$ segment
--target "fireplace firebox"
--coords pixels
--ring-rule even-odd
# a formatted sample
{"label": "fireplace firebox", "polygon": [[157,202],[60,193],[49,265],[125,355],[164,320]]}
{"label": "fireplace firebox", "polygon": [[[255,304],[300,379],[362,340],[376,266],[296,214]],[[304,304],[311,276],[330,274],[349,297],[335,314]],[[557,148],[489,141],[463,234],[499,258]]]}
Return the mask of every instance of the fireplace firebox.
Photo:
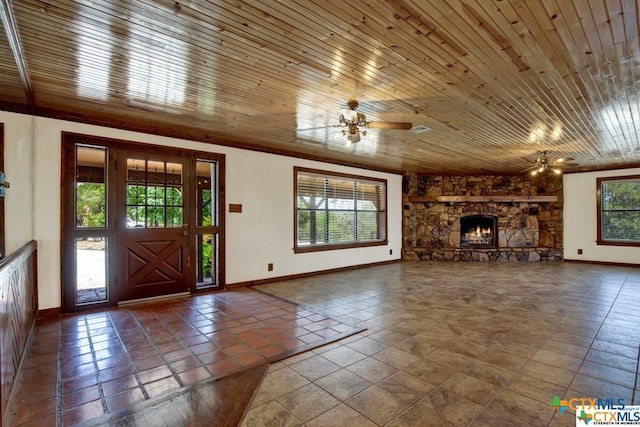
{"label": "fireplace firebox", "polygon": [[497,217],[485,215],[469,215],[460,218],[460,248],[497,248]]}

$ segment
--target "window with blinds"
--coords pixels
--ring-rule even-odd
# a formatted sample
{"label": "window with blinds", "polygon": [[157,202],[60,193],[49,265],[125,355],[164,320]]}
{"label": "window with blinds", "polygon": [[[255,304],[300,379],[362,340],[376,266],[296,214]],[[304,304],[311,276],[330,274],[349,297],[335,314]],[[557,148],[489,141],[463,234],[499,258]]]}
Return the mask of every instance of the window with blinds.
{"label": "window with blinds", "polygon": [[625,177],[597,178],[598,199],[598,244],[607,245],[628,245],[633,246],[640,245],[640,176],[629,176]]}
{"label": "window with blinds", "polygon": [[300,168],[294,168],[295,182],[295,219],[295,249],[300,252],[315,250],[382,244],[386,244],[386,180],[381,180]]}

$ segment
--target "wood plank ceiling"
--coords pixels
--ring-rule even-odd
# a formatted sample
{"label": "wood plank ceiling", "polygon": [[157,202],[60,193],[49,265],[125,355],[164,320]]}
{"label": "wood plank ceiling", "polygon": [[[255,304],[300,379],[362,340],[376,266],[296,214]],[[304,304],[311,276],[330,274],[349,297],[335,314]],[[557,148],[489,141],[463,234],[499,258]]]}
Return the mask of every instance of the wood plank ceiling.
{"label": "wood plank ceiling", "polygon": [[[553,157],[573,156],[583,171],[640,164],[640,84],[639,9],[637,0],[287,0],[257,1],[157,0],[0,0],[3,34],[0,40],[0,109],[89,122],[386,170],[468,174],[516,173],[530,166],[541,150],[550,150]],[[350,143],[337,127],[341,110],[353,99],[369,121],[411,122],[415,130],[369,129],[358,143]],[[415,133],[423,125],[431,130]]]}

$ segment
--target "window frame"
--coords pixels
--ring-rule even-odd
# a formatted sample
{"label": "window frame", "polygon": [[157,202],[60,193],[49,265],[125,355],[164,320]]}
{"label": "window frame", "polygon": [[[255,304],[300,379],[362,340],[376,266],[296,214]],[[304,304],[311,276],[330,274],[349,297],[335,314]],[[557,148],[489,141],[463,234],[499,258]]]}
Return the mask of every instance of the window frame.
{"label": "window frame", "polygon": [[596,181],[597,217],[597,238],[596,243],[597,245],[616,246],[627,246],[640,247],[640,240],[615,240],[603,238],[602,220],[603,218],[602,193],[602,185],[610,181],[612,182],[619,181],[637,181],[640,185],[640,175],[628,175],[626,176],[598,177]]}
{"label": "window frame", "polygon": [[[294,166],[293,199],[293,227],[294,253],[303,253],[354,248],[388,245],[388,183],[386,179],[357,175],[336,172],[309,168]],[[320,175],[325,178],[330,179],[347,179],[355,182],[372,183],[379,183],[383,186],[385,195],[381,205],[382,210],[374,211],[382,214],[382,224],[384,231],[384,237],[378,240],[355,241],[336,243],[327,243],[303,245],[298,245],[298,178],[299,174],[309,174]]]}
{"label": "window frame", "polygon": [[[5,252],[6,247],[5,236],[5,198],[0,196],[0,259],[4,259],[7,255]],[[0,171],[6,172],[4,162],[4,123],[0,122]]]}

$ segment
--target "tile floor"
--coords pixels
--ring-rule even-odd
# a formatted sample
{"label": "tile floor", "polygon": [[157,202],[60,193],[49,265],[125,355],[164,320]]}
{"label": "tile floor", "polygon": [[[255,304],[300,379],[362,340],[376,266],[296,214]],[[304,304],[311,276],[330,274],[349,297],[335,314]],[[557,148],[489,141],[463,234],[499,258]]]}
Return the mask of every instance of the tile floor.
{"label": "tile floor", "polygon": [[[202,295],[147,304],[37,321],[31,347],[25,358],[15,396],[12,401],[13,425],[74,425],[91,421],[96,424],[113,421],[131,413],[131,407],[142,411],[135,424],[146,418],[142,409],[167,401],[176,405],[174,397],[187,394],[194,387],[254,367],[348,336],[362,329],[332,319],[282,299],[246,288],[228,292]],[[193,399],[201,391],[189,394]]]}
{"label": "tile floor", "polygon": [[576,426],[575,412],[567,410],[560,417],[550,405],[555,395],[565,399],[576,397],[624,398],[627,404],[640,404],[638,370],[640,335],[640,313],[636,308],[640,293],[640,269],[608,267],[585,264],[405,263],[260,286],[260,290],[297,302],[341,320],[368,328],[364,332],[271,365],[243,421],[243,426],[440,426]]}
{"label": "tile floor", "polygon": [[[154,305],[65,317],[60,321],[38,323],[13,406],[13,425],[65,425],[182,426],[192,425],[295,426],[443,426],[462,425],[485,426],[575,426],[575,414],[568,410],[560,417],[550,405],[555,395],[563,399],[574,397],[624,398],[627,404],[639,404],[638,353],[640,342],[640,312],[636,309],[640,288],[640,270],[584,264],[425,263],[387,265],[270,284],[232,292],[207,295]],[[265,363],[308,348],[312,349],[271,364],[262,379]],[[321,347],[314,345],[358,331],[357,327],[368,329]],[[242,413],[257,388],[242,422]]]}

